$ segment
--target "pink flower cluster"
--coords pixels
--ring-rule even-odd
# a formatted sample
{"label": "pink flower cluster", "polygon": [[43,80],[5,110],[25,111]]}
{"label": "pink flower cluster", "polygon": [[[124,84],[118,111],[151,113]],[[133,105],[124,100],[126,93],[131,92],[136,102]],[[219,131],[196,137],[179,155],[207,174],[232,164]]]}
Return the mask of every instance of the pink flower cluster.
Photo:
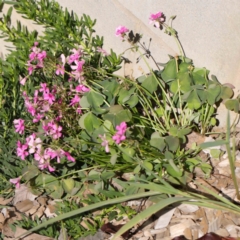
{"label": "pink flower cluster", "polygon": [[72,70],[70,79],[74,78],[77,81],[81,83],[84,79],[83,74],[83,65],[85,64],[85,60],[80,58],[83,56],[83,51],[80,47],[79,49],[75,49],[71,50],[72,54],[66,58],[64,54],[61,54],[60,59],[61,57],[61,64],[57,64],[55,73],[57,74],[55,75],[64,75],[65,71],[65,65],[67,62],[70,66]]}
{"label": "pink flower cluster", "polygon": [[46,51],[41,51],[41,49],[37,47],[40,44],[37,42],[35,42],[33,47],[31,49],[31,53],[29,55],[29,60],[27,62],[28,72],[28,76],[24,77],[25,78],[20,77],[20,83],[21,85],[25,85],[27,78],[33,73],[35,69],[39,68],[43,68],[44,67],[44,63],[43,61],[47,56],[47,55]]}
{"label": "pink flower cluster", "polygon": [[116,126],[117,133],[116,131],[115,135],[111,138],[116,142],[114,143],[119,144],[126,139],[125,133],[127,128],[127,126],[126,122],[122,122],[120,125]]}
{"label": "pink flower cluster", "polygon": [[29,58],[28,65],[27,63],[29,75],[31,75],[34,70],[34,69],[39,68],[43,68],[43,61],[46,57],[47,56],[46,51],[41,51],[41,49],[37,47],[39,43],[37,42],[35,42],[33,47],[31,48],[32,52],[30,53]]}
{"label": "pink flower cluster", "polygon": [[[27,111],[32,117],[32,121],[40,131],[27,136],[24,143],[22,140],[17,142],[16,154],[21,160],[25,160],[27,157],[32,156],[41,170],[47,170],[50,172],[56,171],[53,165],[54,158],[58,164],[62,158],[66,158],[68,161],[75,162],[75,158],[68,152],[62,149],[61,145],[61,140],[64,136],[63,126],[65,126],[68,119],[67,113],[71,112],[71,108],[75,110],[77,114],[81,114],[82,110],[80,105],[81,95],[91,90],[88,87],[82,84],[84,77],[83,69],[85,62],[83,58],[83,51],[80,47],[79,49],[72,49],[70,56],[65,57],[63,53],[60,57],[60,62],[56,65],[55,74],[58,75],[65,75],[65,65],[68,64],[71,69],[69,74],[70,80],[74,79],[76,82],[71,83],[69,88],[64,86],[61,82],[51,86],[45,82],[40,83],[39,88],[34,91],[33,96],[28,95],[26,91],[23,91],[23,97]],[[34,70],[37,68],[44,68],[44,60],[47,56],[46,51],[42,51],[37,47],[39,42],[35,42],[31,50],[27,64],[29,75],[19,82],[24,85],[27,78],[34,74]],[[20,134],[24,134],[25,130],[25,121],[22,119],[15,119],[14,122],[15,131]],[[20,185],[20,177],[9,181],[12,183],[18,188]],[[103,49],[99,49],[104,55]],[[52,142],[54,143],[54,147],[52,147]],[[43,138],[38,137],[45,135]]]}
{"label": "pink flower cluster", "polygon": [[38,164],[39,169],[43,170],[47,168],[49,172],[53,172],[55,169],[50,165],[50,161],[56,158],[57,162],[60,163],[60,159],[64,157],[65,157],[70,161],[75,162],[75,159],[71,156],[69,152],[65,152],[64,150],[60,149],[54,150],[50,148],[48,148],[44,149],[42,145],[42,140],[33,133],[33,134],[27,137],[26,140],[25,144],[22,144],[19,140],[17,143],[17,156],[19,156],[22,160],[26,160],[25,159],[28,155],[33,154],[35,160]]}

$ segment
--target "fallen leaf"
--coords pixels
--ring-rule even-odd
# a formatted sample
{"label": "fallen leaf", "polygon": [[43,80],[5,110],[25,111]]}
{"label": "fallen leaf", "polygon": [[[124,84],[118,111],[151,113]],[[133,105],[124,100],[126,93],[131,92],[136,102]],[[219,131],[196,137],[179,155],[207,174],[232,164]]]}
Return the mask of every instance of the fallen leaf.
{"label": "fallen leaf", "polygon": [[14,205],[18,202],[23,201],[27,199],[33,201],[39,196],[37,196],[31,193],[30,189],[25,185],[23,184],[21,184],[20,188],[15,190],[15,195],[13,201],[13,205]]}

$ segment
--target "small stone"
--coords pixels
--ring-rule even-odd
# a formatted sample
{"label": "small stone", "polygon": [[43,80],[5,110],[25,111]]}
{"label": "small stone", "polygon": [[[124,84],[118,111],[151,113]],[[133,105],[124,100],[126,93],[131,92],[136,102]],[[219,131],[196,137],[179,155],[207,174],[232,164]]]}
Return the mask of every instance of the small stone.
{"label": "small stone", "polygon": [[228,159],[221,161],[218,165],[218,167],[225,167],[229,166],[229,160]]}
{"label": "small stone", "polygon": [[150,231],[145,230],[144,232],[144,236],[147,237],[151,237],[152,235],[150,232]]}
{"label": "small stone", "polygon": [[154,229],[159,229],[167,227],[174,213],[175,209],[174,207],[172,210],[171,208],[171,210],[167,212],[162,214],[157,221],[154,227]]}

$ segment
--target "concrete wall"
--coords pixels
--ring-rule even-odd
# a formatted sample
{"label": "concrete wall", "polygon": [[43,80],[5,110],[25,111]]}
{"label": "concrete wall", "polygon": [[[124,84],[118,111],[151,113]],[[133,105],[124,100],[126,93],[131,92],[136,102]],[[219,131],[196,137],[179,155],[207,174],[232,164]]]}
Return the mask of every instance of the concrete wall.
{"label": "concrete wall", "polygon": [[[240,29],[239,25],[240,21],[240,0],[140,0],[57,0],[62,6],[74,11],[80,15],[84,13],[89,15],[97,20],[96,30],[98,35],[104,36],[106,50],[113,48],[117,53],[121,53],[129,47],[129,44],[115,37],[115,30],[117,26],[124,25],[135,32],[144,34],[144,40],[147,44],[150,38],[152,38],[150,49],[158,62],[166,62],[168,59],[167,55],[178,55],[178,49],[173,39],[165,34],[161,31],[149,25],[148,20],[150,13],[155,13],[161,10],[166,15],[167,19],[174,14],[178,17],[174,20],[173,25],[178,32],[179,37],[187,56],[193,59],[196,67],[205,67],[211,71],[210,73],[216,75],[221,83],[231,82],[236,88],[236,93],[240,88],[239,82],[240,66],[239,62],[240,58]],[[133,65],[127,65],[123,68],[124,74],[136,77],[146,70],[145,64],[141,61],[137,66],[134,60],[138,55],[129,51],[124,55],[133,60]],[[225,115],[224,108],[220,108],[220,114],[224,124]],[[0,52],[6,52],[2,43],[0,41]],[[28,23],[29,29],[34,29],[37,25],[32,25]],[[21,21],[24,25],[25,20]]]}

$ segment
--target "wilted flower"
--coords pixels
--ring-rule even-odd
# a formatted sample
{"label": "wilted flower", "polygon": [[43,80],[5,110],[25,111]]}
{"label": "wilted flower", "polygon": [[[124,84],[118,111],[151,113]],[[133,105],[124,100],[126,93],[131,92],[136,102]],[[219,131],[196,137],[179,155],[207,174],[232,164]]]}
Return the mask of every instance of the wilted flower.
{"label": "wilted flower", "polygon": [[152,22],[154,26],[158,28],[160,28],[161,24],[165,21],[165,18],[162,12],[158,12],[155,14],[151,14],[149,18],[150,22],[149,20],[149,24],[152,24]]}
{"label": "wilted flower", "polygon": [[128,30],[125,26],[121,26],[120,24],[120,26],[116,28],[115,34],[118,38],[119,35],[121,38],[122,40],[128,31],[129,33],[129,28]]}

